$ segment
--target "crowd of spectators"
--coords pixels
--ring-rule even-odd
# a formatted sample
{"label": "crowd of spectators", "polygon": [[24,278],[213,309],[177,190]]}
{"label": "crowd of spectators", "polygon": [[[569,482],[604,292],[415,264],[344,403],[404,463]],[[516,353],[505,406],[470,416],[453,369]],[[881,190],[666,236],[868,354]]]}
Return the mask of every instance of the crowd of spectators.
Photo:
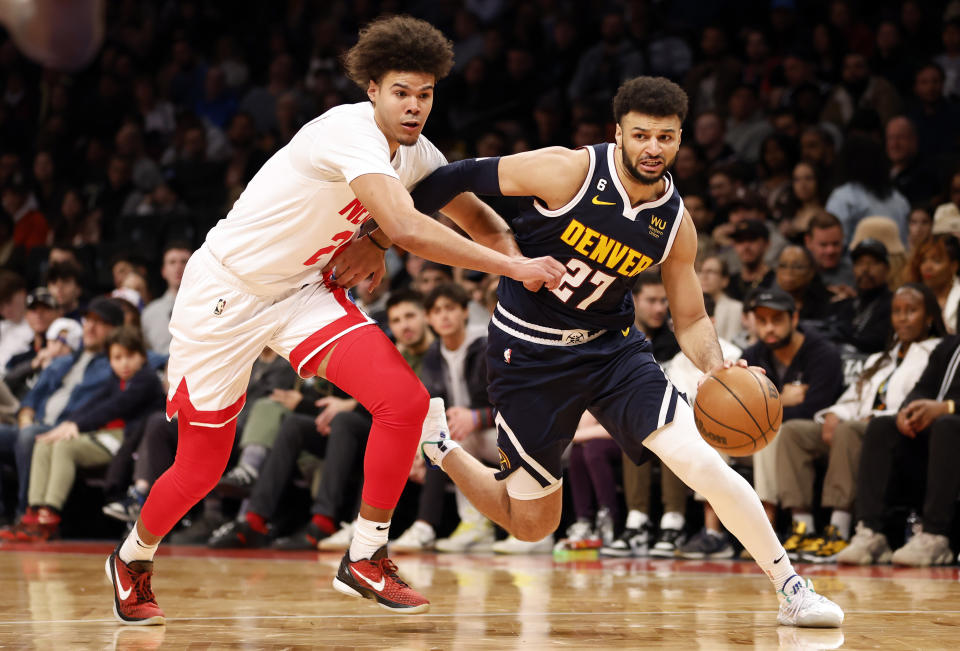
{"label": "crowd of spectators", "polygon": [[[367,99],[345,76],[338,56],[354,42],[359,28],[381,13],[405,12],[427,19],[452,38],[457,59],[451,75],[440,82],[425,134],[450,158],[505,155],[545,146],[581,146],[612,139],[611,100],[621,82],[640,74],[668,76],[685,87],[691,108],[672,175],[698,230],[698,273],[726,353],[765,367],[783,393],[785,431],[747,468],[772,520],[789,508],[792,525],[781,526],[791,555],[821,561],[877,562],[891,557],[885,534],[913,546],[893,559],[910,564],[951,563],[959,476],[939,461],[956,458],[954,400],[960,398],[956,361],[960,316],[960,1],[762,0],[735,2],[619,0],[599,4],[564,1],[330,2],[303,0],[248,4],[180,0],[152,3],[108,2],[104,45],[90,66],[71,74],[35,65],[0,33],[0,524],[0,540],[43,540],[69,529],[73,476],[101,481],[104,513],[129,523],[176,450],[176,428],[163,419],[161,383],[170,337],[166,328],[187,260],[257,171],[307,121],[336,105]],[[234,467],[174,536],[195,544],[334,548],[349,539],[369,415],[325,381],[301,381],[267,349],[253,374]],[[434,264],[393,248],[387,255],[389,277],[377,288],[365,281],[352,290],[357,301],[390,335],[433,394],[446,397],[451,430],[493,466],[498,462],[479,349],[496,295],[497,278]],[[666,468],[660,471],[660,505],[651,500],[651,465],[638,468],[613,452],[603,430],[586,416],[571,453],[567,546],[597,542],[610,555],[729,557],[735,552],[707,504],[699,534],[700,507]],[[451,491],[441,475],[415,465],[410,480],[420,510],[399,544],[407,549],[541,551],[554,545],[495,539],[494,527],[458,496],[456,514],[442,505]],[[692,400],[696,376],[672,335],[668,304],[656,274],[644,273],[636,288],[637,326],[652,340],[656,356]],[[290,514],[279,497],[293,476],[311,490],[313,508]],[[819,508],[810,489],[818,457],[830,458]],[[528,200],[497,199],[490,202],[509,221]],[[918,513],[916,535],[901,525],[911,508]],[[892,466],[897,454],[910,459],[908,474]]]}

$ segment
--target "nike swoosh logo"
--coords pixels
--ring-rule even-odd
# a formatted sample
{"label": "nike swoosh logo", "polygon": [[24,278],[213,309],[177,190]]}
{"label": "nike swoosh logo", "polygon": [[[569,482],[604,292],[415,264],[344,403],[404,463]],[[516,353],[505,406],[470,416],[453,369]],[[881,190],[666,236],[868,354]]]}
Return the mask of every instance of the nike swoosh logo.
{"label": "nike swoosh logo", "polygon": [[596,205],[607,205],[609,206],[616,205],[615,202],[608,202],[599,200],[599,195],[600,194],[596,195],[592,198],[592,203]]}
{"label": "nike swoosh logo", "polygon": [[375,529],[379,531],[383,531],[389,529],[389,525],[385,526],[376,526]]}
{"label": "nike swoosh logo", "polygon": [[780,557],[774,561],[774,564],[776,564],[780,562],[784,557],[786,555],[781,555],[781,557]]}
{"label": "nike swoosh logo", "polygon": [[118,592],[121,601],[126,601],[129,597],[132,591],[132,586],[124,590],[120,581],[119,576],[116,569],[116,560],[114,560],[113,567],[114,574]]}
{"label": "nike swoosh logo", "polygon": [[628,336],[630,332],[630,328],[628,328],[621,330],[621,331],[624,337]]}
{"label": "nike swoosh logo", "polygon": [[374,590],[378,592],[382,591],[385,585],[385,578],[382,577],[380,581],[378,582],[371,581],[370,579],[362,574],[357,572],[351,568],[351,572],[358,578],[361,579],[371,586]]}

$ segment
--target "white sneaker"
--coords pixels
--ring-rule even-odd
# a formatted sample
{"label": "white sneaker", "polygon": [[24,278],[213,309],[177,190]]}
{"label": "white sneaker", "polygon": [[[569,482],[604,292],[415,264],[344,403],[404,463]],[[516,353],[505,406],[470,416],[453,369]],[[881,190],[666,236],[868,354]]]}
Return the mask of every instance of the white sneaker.
{"label": "white sneaker", "polygon": [[438,552],[450,553],[481,552],[490,551],[495,540],[493,524],[488,520],[484,520],[479,522],[461,521],[450,537],[442,539],[436,541],[435,548]]}
{"label": "white sneaker", "polygon": [[950,564],[954,558],[949,546],[949,539],[945,536],[928,533],[921,530],[912,536],[905,545],[893,552],[891,560],[894,564],[918,567],[925,567]]}
{"label": "white sneaker", "polygon": [[846,547],[836,554],[835,559],[838,564],[862,565],[883,564],[890,562],[892,554],[884,534],[872,530],[862,522],[857,522],[855,534]]}
{"label": "white sneaker", "polygon": [[554,541],[552,533],[546,537],[539,541],[529,542],[520,540],[511,535],[503,540],[493,543],[492,550],[498,554],[512,554],[523,555],[530,554],[551,553],[553,548]]}
{"label": "white sneaker", "polygon": [[791,589],[791,594],[787,594],[782,590],[778,590],[777,595],[780,603],[778,615],[778,623],[785,626],[824,628],[837,628],[843,623],[844,613],[840,607],[814,590],[812,582],[808,579],[801,579],[800,583],[796,581]]}
{"label": "white sneaker", "polygon": [[452,441],[445,413],[444,402],[442,398],[430,398],[428,412],[423,424],[422,429],[419,448],[424,459],[429,467],[439,467],[439,460],[444,450],[443,446]]}
{"label": "white sneaker", "polygon": [[348,549],[351,544],[355,527],[355,523],[351,523],[341,522],[341,528],[330,536],[319,541],[318,546],[318,550],[325,551],[331,551],[335,550],[340,551]]}
{"label": "white sneaker", "polygon": [[436,536],[433,527],[425,522],[418,520],[395,540],[389,543],[389,548],[390,552],[401,553],[412,553],[433,550],[436,540]]}

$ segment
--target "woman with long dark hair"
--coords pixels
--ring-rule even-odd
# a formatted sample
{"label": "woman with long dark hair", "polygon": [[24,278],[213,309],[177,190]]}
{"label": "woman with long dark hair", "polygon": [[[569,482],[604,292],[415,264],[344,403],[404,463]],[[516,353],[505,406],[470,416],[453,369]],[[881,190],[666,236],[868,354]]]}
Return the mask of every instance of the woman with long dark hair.
{"label": "woman with long dark hair", "polygon": [[948,334],[957,333],[960,317],[960,280],[957,275],[960,270],[960,242],[953,234],[940,233],[932,236],[917,247],[909,259],[905,276],[908,281],[921,283],[932,290],[941,309]]}

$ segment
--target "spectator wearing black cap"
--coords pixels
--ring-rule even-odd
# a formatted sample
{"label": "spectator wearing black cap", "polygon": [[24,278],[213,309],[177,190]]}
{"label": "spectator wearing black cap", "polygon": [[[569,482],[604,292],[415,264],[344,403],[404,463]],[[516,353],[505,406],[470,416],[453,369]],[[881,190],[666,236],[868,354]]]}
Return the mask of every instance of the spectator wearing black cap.
{"label": "spectator wearing black cap", "polygon": [[891,332],[890,319],[892,294],[888,286],[890,268],[887,250],[883,243],[873,238],[867,238],[858,243],[851,253],[856,290],[856,296],[837,303],[824,327],[826,334],[834,343],[852,346],[861,354],[872,354],[883,350]]}
{"label": "spectator wearing black cap", "polygon": [[[35,438],[60,422],[64,414],[73,412],[88,402],[113,375],[105,349],[106,338],[124,321],[124,312],[114,299],[99,297],[90,302],[83,323],[83,349],[72,355],[56,359],[42,372],[36,384],[23,399],[17,417],[17,425],[0,425],[0,452],[13,450],[15,454],[19,485],[18,510],[25,508],[29,473],[29,467]],[[27,517],[25,525],[31,524],[31,518]]]}
{"label": "spectator wearing black cap", "polygon": [[733,299],[743,301],[750,292],[758,288],[770,288],[776,280],[775,272],[765,263],[765,255],[769,246],[769,232],[765,224],[758,220],[747,220],[738,224],[731,235],[734,250],[740,265],[740,271],[731,275],[726,292]]}
{"label": "spectator wearing black cap", "polygon": [[[752,366],[760,366],[781,393],[784,422],[794,419],[812,419],[816,412],[833,404],[842,390],[842,367],[839,352],[827,339],[812,329],[803,329],[798,326],[799,315],[792,297],[780,288],[759,288],[751,293],[745,304],[745,310],[749,315],[750,326],[759,341],[743,351],[743,358]],[[777,438],[754,457],[754,485],[771,519],[778,499],[779,489],[776,479]]]}
{"label": "spectator wearing black cap", "polygon": [[29,363],[46,344],[46,333],[51,324],[61,315],[58,305],[49,291],[44,287],[39,287],[27,295],[25,320],[29,325],[33,333],[33,340],[27,350],[11,357],[6,366],[7,372],[25,362]]}

